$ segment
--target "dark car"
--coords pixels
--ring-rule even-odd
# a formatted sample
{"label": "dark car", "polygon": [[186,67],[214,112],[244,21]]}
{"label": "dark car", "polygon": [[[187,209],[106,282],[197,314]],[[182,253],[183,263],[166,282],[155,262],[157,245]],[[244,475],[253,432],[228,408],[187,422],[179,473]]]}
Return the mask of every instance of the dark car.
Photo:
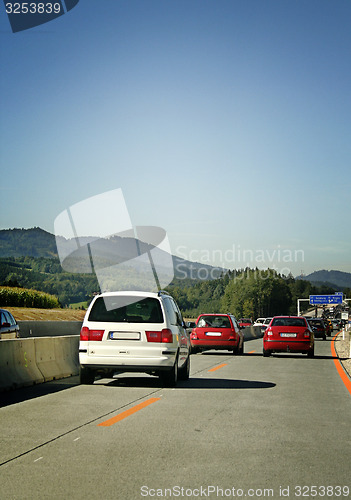
{"label": "dark car", "polygon": [[308,320],[308,322],[314,334],[315,338],[321,338],[325,341],[328,333],[328,329],[323,319],[319,318],[313,318]]}
{"label": "dark car", "polygon": [[234,354],[243,354],[243,350],[244,334],[240,329],[234,316],[231,314],[218,313],[220,314],[201,314],[196,321],[196,326],[192,331],[190,335],[191,349],[192,354],[200,351],[213,349],[218,350],[226,350],[233,351]]}
{"label": "dark car", "polygon": [[19,326],[17,322],[9,311],[5,309],[0,309],[0,339],[10,339],[19,337]]}
{"label": "dark car", "polygon": [[314,357],[314,335],[307,321],[304,317],[296,316],[276,316],[271,321],[264,334],[263,341],[263,356],[270,356],[271,353],[276,352],[289,352],[305,353],[310,357]]}
{"label": "dark car", "polygon": [[196,323],[193,321],[188,321],[185,323],[186,329],[186,331],[190,334],[193,329],[194,327],[195,329]]}

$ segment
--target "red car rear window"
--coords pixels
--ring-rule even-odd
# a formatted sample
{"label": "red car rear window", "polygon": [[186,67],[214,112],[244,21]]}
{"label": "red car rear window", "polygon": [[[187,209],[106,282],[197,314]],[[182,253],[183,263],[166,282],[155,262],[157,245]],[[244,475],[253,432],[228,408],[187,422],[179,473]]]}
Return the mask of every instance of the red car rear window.
{"label": "red car rear window", "polygon": [[276,326],[295,327],[307,327],[306,322],[304,318],[274,318],[271,326]]}
{"label": "red car rear window", "polygon": [[215,315],[203,315],[205,316],[201,316],[198,320],[197,327],[202,328],[210,327],[213,328],[231,328],[230,320],[227,316]]}

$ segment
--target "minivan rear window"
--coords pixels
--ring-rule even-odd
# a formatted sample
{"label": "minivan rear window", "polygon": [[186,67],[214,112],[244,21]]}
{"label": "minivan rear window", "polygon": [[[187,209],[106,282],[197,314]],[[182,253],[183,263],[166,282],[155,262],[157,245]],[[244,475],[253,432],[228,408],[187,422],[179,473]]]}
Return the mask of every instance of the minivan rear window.
{"label": "minivan rear window", "polygon": [[277,318],[273,319],[271,327],[272,326],[277,326],[296,327],[306,327],[306,322],[304,318]]}
{"label": "minivan rear window", "polygon": [[131,297],[123,296],[110,296],[108,297],[101,297],[97,298],[93,305],[89,315],[89,321],[100,322],[117,322],[140,323],[164,323],[163,315],[160,303],[157,299],[150,297],[143,298],[137,302],[129,303]]}

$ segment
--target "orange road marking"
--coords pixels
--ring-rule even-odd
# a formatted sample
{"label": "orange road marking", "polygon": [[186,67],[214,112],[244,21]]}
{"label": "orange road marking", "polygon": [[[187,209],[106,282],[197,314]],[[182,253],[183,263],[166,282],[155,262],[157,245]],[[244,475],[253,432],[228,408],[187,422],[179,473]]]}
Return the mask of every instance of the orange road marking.
{"label": "orange road marking", "polygon": [[[351,395],[351,381],[344,370],[339,359],[333,359],[334,362],[337,370],[340,376],[346,387],[350,393]],[[334,345],[335,338],[336,338],[338,334],[336,334],[333,338],[331,344],[331,350],[333,358],[337,356]]]}
{"label": "orange road marking", "polygon": [[255,351],[257,350],[253,350],[248,352],[249,354],[257,352]]}
{"label": "orange road marking", "polygon": [[227,366],[227,365],[225,362],[224,364],[218,365],[218,366],[213,368],[209,370],[208,371],[208,372],[212,372],[217,370],[225,366]]}
{"label": "orange road marking", "polygon": [[160,400],[162,398],[151,398],[139,404],[115,416],[110,419],[98,424],[98,426],[103,426],[105,427],[113,425],[118,422],[131,415],[148,406],[149,405],[154,403]]}

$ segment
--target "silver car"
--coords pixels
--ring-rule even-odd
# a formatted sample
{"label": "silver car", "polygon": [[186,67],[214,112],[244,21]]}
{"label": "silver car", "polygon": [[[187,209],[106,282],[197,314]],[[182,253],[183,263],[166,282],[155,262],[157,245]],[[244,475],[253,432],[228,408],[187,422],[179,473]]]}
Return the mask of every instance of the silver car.
{"label": "silver car", "polygon": [[162,291],[155,293],[133,291],[104,293],[95,297],[87,310],[81,329],[79,350],[80,380],[81,384],[92,384],[97,374],[112,377],[115,372],[142,372],[159,376],[165,386],[176,386],[178,378],[184,380],[189,379],[190,363],[190,342],[181,313],[174,299],[168,294]]}
{"label": "silver car", "polygon": [[19,326],[16,320],[8,310],[4,309],[0,309],[0,339],[11,339],[19,337]]}

